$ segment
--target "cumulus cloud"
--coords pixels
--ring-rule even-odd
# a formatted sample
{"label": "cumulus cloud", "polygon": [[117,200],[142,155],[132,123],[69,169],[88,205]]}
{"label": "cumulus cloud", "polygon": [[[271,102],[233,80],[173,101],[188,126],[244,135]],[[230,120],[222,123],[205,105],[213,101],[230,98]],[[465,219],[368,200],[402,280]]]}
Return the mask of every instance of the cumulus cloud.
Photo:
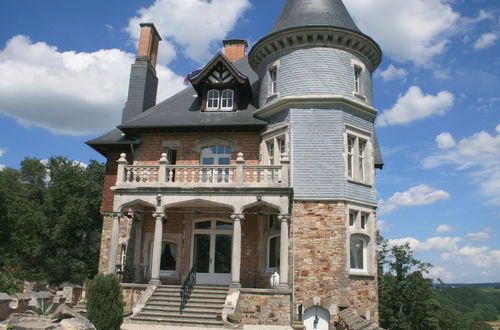
{"label": "cumulus cloud", "polygon": [[449,225],[445,224],[441,224],[443,225],[439,225],[436,229],[436,232],[441,233],[448,233],[452,231],[453,229],[453,227]]}
{"label": "cumulus cloud", "polygon": [[379,42],[385,54],[397,61],[404,62],[412,62],[420,66],[428,65],[433,57],[444,52],[449,42],[447,36],[456,32],[456,27],[460,20],[460,15],[453,11],[449,1],[443,0],[344,0],[345,4],[362,30]]}
{"label": "cumulus cloud", "polygon": [[490,236],[488,232],[486,232],[482,231],[484,232],[472,233],[467,234],[467,240],[470,241],[477,242],[481,242],[486,241],[490,239]]}
{"label": "cumulus cloud", "polygon": [[396,239],[392,239],[388,240],[389,245],[393,246],[398,245],[402,245],[408,243],[412,249],[416,252],[451,252],[456,251],[459,249],[457,244],[463,240],[459,237],[432,237],[424,241],[420,241],[417,239],[410,237],[406,238]]}
{"label": "cumulus cloud", "polygon": [[397,192],[387,200],[379,199],[379,215],[388,214],[393,212],[399,208],[405,206],[419,206],[432,204],[442,200],[450,199],[450,194],[443,190],[439,190],[426,185],[418,185],[404,192]]}
{"label": "cumulus cloud", "polygon": [[382,77],[383,80],[387,82],[393,80],[399,80],[406,81],[406,78],[408,74],[407,70],[403,68],[398,68],[391,64],[386,68],[388,69],[381,71],[377,71],[376,75]]}
{"label": "cumulus cloud", "polygon": [[[496,134],[491,134],[485,131],[478,132],[469,137],[463,139],[446,149],[441,149],[423,160],[424,167],[429,168],[433,168],[445,165],[450,165],[454,166],[459,170],[467,171],[473,181],[479,185],[481,193],[488,198],[489,203],[500,204],[500,125],[495,128]],[[439,142],[437,138],[436,140],[439,148]]]}
{"label": "cumulus cloud", "polygon": [[440,91],[437,95],[423,94],[422,90],[417,86],[411,86],[405,95],[400,94],[396,103],[391,109],[384,110],[379,117],[377,122],[379,126],[398,125],[407,125],[413,121],[422,119],[436,115],[443,115],[451,109],[454,103],[454,95],[447,91]]}
{"label": "cumulus cloud", "polygon": [[[57,134],[83,135],[97,133],[111,128],[119,123],[122,109],[126,100],[130,69],[135,55],[116,49],[101,50],[89,53],[69,51],[61,52],[55,47],[43,42],[33,43],[27,36],[19,35],[9,40],[4,48],[0,52],[0,113],[15,119],[24,126],[39,126]],[[163,96],[172,94],[183,87],[182,78],[177,76],[167,68],[159,66],[158,70],[160,85],[159,95]]]}
{"label": "cumulus cloud", "polygon": [[480,50],[488,48],[494,45],[496,41],[498,38],[496,34],[492,33],[484,33],[486,34],[482,34],[474,44],[473,47],[476,50]]}
{"label": "cumulus cloud", "polygon": [[376,225],[377,223],[377,230],[381,232],[389,232],[393,225],[391,223],[381,220],[377,220]]}
{"label": "cumulus cloud", "polygon": [[[1,148],[0,149],[0,157],[2,157],[5,153],[6,152],[5,149]],[[0,163],[0,171],[4,170],[5,169],[5,165]]]}
{"label": "cumulus cloud", "polygon": [[461,248],[451,252],[446,252],[441,254],[441,258],[444,260],[449,260],[463,264],[473,265],[474,266],[484,268],[496,268],[500,267],[500,250],[492,250],[488,247],[484,246],[478,247],[467,245]]}
{"label": "cumulus cloud", "polygon": [[438,279],[449,281],[454,280],[456,277],[456,275],[452,272],[443,267],[433,267],[430,271],[429,273],[430,277],[434,278],[435,279],[440,278]]}
{"label": "cumulus cloud", "polygon": [[150,7],[140,9],[137,16],[130,19],[126,30],[136,42],[139,38],[139,23],[146,22],[153,22],[164,39],[160,51],[164,53],[158,58],[161,63],[166,64],[174,58],[176,54],[174,44],[181,46],[186,57],[200,63],[210,58],[213,50],[220,47],[220,41],[226,38],[227,34],[231,31],[241,16],[251,5],[249,0],[214,0],[210,1],[194,0],[156,0]]}
{"label": "cumulus cloud", "polygon": [[436,142],[438,146],[438,148],[443,149],[448,149],[453,147],[456,146],[456,142],[451,134],[447,132],[443,132],[436,137]]}

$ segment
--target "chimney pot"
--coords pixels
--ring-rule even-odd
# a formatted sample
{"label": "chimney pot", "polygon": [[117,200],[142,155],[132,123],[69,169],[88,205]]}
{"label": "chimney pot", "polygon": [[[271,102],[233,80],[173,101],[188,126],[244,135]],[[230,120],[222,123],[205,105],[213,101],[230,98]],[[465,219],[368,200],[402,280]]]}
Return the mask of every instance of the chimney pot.
{"label": "chimney pot", "polygon": [[238,39],[232,39],[228,40],[224,40],[223,42],[224,48],[224,54],[231,62],[235,62],[242,58],[246,55],[246,49],[248,46],[248,44],[246,40]]}

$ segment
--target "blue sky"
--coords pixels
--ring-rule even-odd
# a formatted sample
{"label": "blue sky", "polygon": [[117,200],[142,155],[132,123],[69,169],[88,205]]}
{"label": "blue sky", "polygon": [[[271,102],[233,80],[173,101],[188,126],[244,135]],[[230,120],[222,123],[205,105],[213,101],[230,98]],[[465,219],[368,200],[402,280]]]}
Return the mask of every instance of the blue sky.
{"label": "blue sky", "polygon": [[[447,282],[479,282],[500,281],[500,59],[500,8],[494,0],[344,0],[358,26],[379,43],[384,53],[383,62],[374,76],[374,105],[379,111],[377,130],[386,165],[377,175],[377,187],[380,206],[378,219],[382,234],[393,242],[410,242],[419,258],[435,265],[431,275]],[[161,46],[158,71],[160,79],[159,102],[183,87],[183,77],[189,72],[200,67],[220,49],[222,38],[246,38],[251,45],[270,30],[283,4],[283,0],[146,0],[69,1],[65,0],[18,0],[0,2],[0,155],[0,166],[18,167],[24,156],[46,159],[52,155],[63,155],[82,162],[104,159],[83,143],[117,124],[126,98],[130,65],[135,57],[139,22],[154,22],[164,39]]]}

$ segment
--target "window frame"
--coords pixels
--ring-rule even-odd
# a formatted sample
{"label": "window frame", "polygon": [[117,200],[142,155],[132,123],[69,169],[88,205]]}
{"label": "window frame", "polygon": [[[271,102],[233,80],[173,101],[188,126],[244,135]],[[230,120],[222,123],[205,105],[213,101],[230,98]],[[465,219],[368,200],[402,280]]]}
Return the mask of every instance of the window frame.
{"label": "window frame", "polygon": [[[235,90],[231,88],[219,89],[221,88],[212,88],[207,91],[205,105],[205,111],[209,112],[226,111],[235,111],[236,95]],[[230,97],[225,97],[224,94],[230,92]],[[226,106],[222,106],[225,100],[228,104]],[[217,92],[217,96],[211,96],[211,94]],[[216,105],[213,104],[216,102]]]}
{"label": "window frame", "polygon": [[361,88],[361,76],[363,69],[360,65],[355,64],[353,67],[354,67],[354,93],[356,93],[362,95]]}
{"label": "window frame", "polygon": [[[277,233],[272,235],[268,236],[267,241],[266,261],[266,268],[269,269],[279,269],[280,265],[281,247],[281,234]],[[277,255],[276,254],[278,262],[277,266],[270,266],[270,262],[271,258],[270,253],[271,255],[271,240],[276,238],[280,239],[279,240]]]}
{"label": "window frame", "polygon": [[[368,236],[357,233],[349,235],[349,268],[351,272],[368,273],[369,268],[368,261],[368,250],[370,238]],[[362,268],[357,268],[353,267],[352,263],[353,255],[353,239],[357,239],[362,242]]]}
{"label": "window frame", "polygon": [[273,67],[269,68],[269,96],[273,96],[278,94],[278,86],[277,81],[278,77],[277,66],[271,66]]}
{"label": "window frame", "polygon": [[[222,91],[220,95],[220,109],[223,111],[230,111],[234,109],[234,90],[230,89],[226,89]],[[230,93],[230,97],[225,97],[225,93]],[[225,100],[228,104],[229,105],[224,106],[224,104]],[[229,104],[230,102],[230,106]]]}
{"label": "window frame", "polygon": [[371,141],[371,133],[346,125],[345,134],[345,175],[348,182],[356,183],[365,185],[372,186],[374,181],[373,152]]}

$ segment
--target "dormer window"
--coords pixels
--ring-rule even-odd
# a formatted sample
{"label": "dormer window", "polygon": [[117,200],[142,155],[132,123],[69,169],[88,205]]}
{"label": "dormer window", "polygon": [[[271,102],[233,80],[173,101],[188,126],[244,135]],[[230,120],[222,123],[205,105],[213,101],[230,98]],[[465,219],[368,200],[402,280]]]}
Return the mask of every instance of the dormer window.
{"label": "dormer window", "polygon": [[223,90],[222,92],[216,89],[208,90],[207,97],[207,105],[206,107],[207,111],[232,111],[234,107],[234,91],[230,89]]}

